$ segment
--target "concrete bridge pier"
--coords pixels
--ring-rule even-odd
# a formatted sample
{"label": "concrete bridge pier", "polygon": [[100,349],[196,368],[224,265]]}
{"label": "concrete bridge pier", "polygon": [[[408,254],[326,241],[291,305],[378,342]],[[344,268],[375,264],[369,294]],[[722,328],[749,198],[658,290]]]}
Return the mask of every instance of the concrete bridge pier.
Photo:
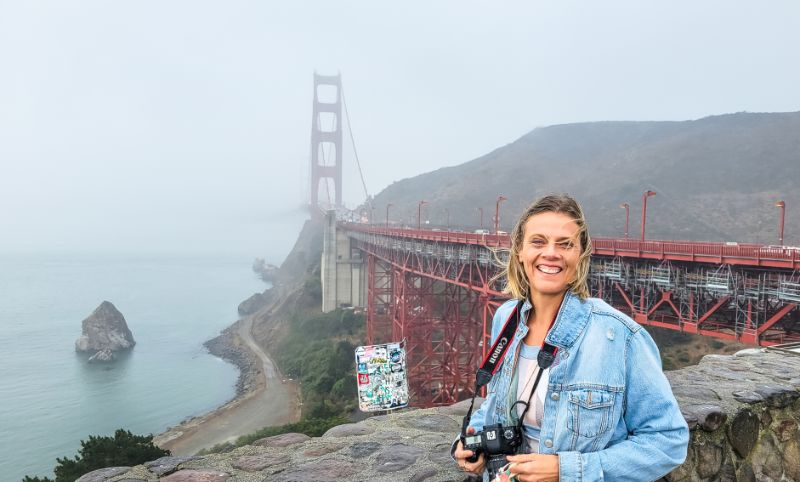
{"label": "concrete bridge pier", "polygon": [[361,255],[361,251],[351,245],[351,239],[344,230],[337,230],[336,213],[333,209],[326,212],[325,218],[323,240],[323,248],[321,265],[322,303],[322,312],[330,312],[341,306],[366,307],[366,273],[364,260]]}

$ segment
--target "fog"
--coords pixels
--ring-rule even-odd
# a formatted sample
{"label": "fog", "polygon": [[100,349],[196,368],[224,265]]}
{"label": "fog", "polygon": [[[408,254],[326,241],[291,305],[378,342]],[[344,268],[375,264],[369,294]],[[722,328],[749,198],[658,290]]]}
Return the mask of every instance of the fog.
{"label": "fog", "polygon": [[[793,1],[613,1],[489,2],[465,1],[347,2],[187,1],[0,1],[0,253],[172,253],[264,256],[276,263],[286,254],[307,214],[313,72],[342,75],[348,110],[368,189],[373,194],[394,181],[480,156],[541,125],[597,120],[681,120],[739,111],[790,111],[800,109],[800,70],[796,51],[800,41],[800,3]],[[344,200],[351,208],[364,199],[349,142],[345,140]]]}

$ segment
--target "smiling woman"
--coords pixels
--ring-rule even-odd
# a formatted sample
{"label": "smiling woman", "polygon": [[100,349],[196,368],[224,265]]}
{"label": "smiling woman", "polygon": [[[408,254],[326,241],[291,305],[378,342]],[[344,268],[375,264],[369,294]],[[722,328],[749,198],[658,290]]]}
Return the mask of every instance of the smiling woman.
{"label": "smiling woman", "polygon": [[[501,333],[514,333],[498,368],[494,371],[485,401],[469,420],[466,432],[454,446],[453,456],[464,471],[484,474],[484,480],[548,481],[571,480],[657,480],[685,460],[689,431],[661,368],[657,348],[647,332],[629,318],[601,300],[589,297],[587,281],[592,244],[581,207],[568,195],[552,195],[538,200],[525,211],[513,230],[511,252],[505,271],[507,278],[506,292],[514,298],[498,308],[492,324],[493,353]],[[513,441],[505,444],[496,444],[497,436]],[[466,441],[472,450],[463,447]]]}

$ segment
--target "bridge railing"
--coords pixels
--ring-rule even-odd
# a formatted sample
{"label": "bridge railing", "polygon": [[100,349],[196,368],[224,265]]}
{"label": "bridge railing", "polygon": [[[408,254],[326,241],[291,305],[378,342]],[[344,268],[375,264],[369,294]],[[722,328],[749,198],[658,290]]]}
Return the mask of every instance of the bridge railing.
{"label": "bridge railing", "polygon": [[[598,255],[632,257],[652,259],[781,268],[795,270],[800,268],[800,247],[777,246],[742,243],[719,243],[695,241],[673,241],[624,239],[595,237],[593,241],[593,252]],[[354,223],[341,223],[343,228],[354,231],[379,234],[402,238],[460,244],[478,245],[494,248],[510,248],[510,239],[508,234],[489,234],[431,229],[411,229]]]}
{"label": "bridge railing", "polygon": [[668,260],[708,262],[723,264],[734,264],[795,269],[800,268],[800,248],[785,246],[768,246],[755,244],[733,243],[720,243],[689,241],[646,241],[625,239],[603,238],[593,238],[594,252],[601,255],[628,256]]}

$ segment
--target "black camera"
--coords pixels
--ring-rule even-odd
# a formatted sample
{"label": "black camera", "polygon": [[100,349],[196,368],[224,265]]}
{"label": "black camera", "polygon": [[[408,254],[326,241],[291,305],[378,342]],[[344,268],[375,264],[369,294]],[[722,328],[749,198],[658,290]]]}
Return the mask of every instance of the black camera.
{"label": "black camera", "polygon": [[486,459],[486,469],[489,475],[489,480],[493,480],[499,469],[508,463],[506,456],[516,454],[523,443],[523,438],[520,427],[516,425],[506,426],[499,424],[485,426],[483,431],[462,437],[463,448],[474,452],[474,456],[466,459],[470,462],[475,462],[480,454],[484,454]]}

